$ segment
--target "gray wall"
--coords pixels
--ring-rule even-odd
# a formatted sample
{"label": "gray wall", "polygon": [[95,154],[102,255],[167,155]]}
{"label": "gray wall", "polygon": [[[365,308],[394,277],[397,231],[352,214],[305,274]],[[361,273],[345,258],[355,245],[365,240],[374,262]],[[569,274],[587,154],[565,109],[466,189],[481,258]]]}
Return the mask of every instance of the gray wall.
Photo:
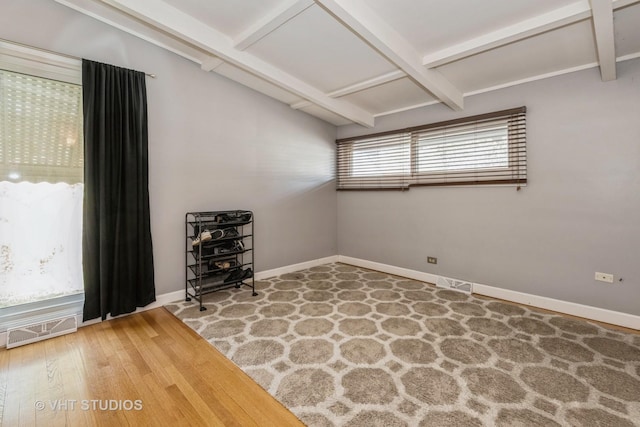
{"label": "gray wall", "polygon": [[[517,193],[513,187],[449,188],[414,188],[404,193],[374,192],[346,192],[336,195],[332,179],[334,127],[209,72],[205,73],[195,64],[48,0],[3,0],[0,9],[0,38],[158,74],[158,80],[148,80],[152,227],[158,294],[178,290],[183,286],[183,220],[185,211],[243,208],[256,211],[258,271],[332,255],[337,253],[529,293],[640,315],[640,221],[640,60],[618,64],[618,81],[601,83],[597,68],[467,98],[464,113],[454,113],[440,105],[378,119],[375,131],[425,123],[524,105],[528,107],[529,186]],[[612,286],[593,281],[594,271],[613,273],[625,280]],[[360,125],[338,128],[338,137],[367,133]],[[427,254],[440,258],[437,267],[426,263]]]}
{"label": "gray wall", "polygon": [[336,254],[336,197],[333,174],[335,127],[215,74],[202,72],[198,65],[49,0],[2,0],[0,7],[0,38],[68,54],[157,74],[158,79],[148,79],[151,225],[153,237],[157,294],[180,290],[184,285],[184,214],[188,211],[230,209],[253,209],[256,216],[256,270],[260,271]]}
{"label": "gray wall", "polygon": [[[598,69],[583,71],[467,98],[464,112],[455,113],[440,105],[428,107],[378,119],[375,132],[522,106],[528,107],[528,186],[518,192],[512,187],[444,188],[418,187],[405,192],[341,192],[338,196],[338,249],[340,254],[471,281],[497,287],[640,315],[640,60],[618,63],[618,80],[605,83],[601,81]],[[594,281],[595,271],[612,273],[625,280],[612,285]],[[338,127],[338,138],[371,132],[358,126]],[[438,265],[426,264],[427,255],[439,257]]]}

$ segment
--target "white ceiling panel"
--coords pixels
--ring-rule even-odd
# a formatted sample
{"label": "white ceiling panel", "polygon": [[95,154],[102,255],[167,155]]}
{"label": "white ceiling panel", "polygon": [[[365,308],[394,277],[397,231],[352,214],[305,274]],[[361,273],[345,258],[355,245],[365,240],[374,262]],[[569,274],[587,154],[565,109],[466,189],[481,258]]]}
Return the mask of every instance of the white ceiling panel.
{"label": "white ceiling panel", "polygon": [[390,72],[397,69],[334,19],[318,6],[312,6],[264,38],[247,49],[247,52],[255,55],[279,67],[287,69],[290,73],[326,92],[330,92],[337,89]]}
{"label": "white ceiling panel", "polygon": [[602,81],[616,78],[616,58],[630,59],[640,57],[640,0],[152,0],[54,0],[196,62],[205,73],[210,70],[335,125],[357,123],[369,127],[374,126],[376,117],[441,101],[454,110],[464,109],[464,94],[483,92],[581,69],[599,66]]}
{"label": "white ceiling panel", "polygon": [[576,67],[597,62],[593,31],[589,20],[572,25],[469,57],[437,68],[446,75],[466,93],[484,89]]}
{"label": "white ceiling panel", "polygon": [[414,45],[416,49],[424,54],[447,47],[522,21],[526,19],[570,4],[576,0],[412,0],[367,0],[367,4],[385,18],[388,23]]}
{"label": "white ceiling panel", "polygon": [[615,34],[615,40],[616,54],[618,57],[636,53],[640,53],[640,38],[638,31],[640,24],[640,3],[636,4],[614,12]]}
{"label": "white ceiling panel", "polygon": [[342,98],[371,112],[375,115],[401,109],[407,106],[414,106],[437,101],[434,97],[419,89],[415,83],[406,77],[401,79],[381,85],[349,95]]}
{"label": "white ceiling panel", "polygon": [[261,18],[269,13],[269,11],[289,1],[285,0],[172,0],[164,0],[165,3],[169,4],[230,37],[234,38]]}

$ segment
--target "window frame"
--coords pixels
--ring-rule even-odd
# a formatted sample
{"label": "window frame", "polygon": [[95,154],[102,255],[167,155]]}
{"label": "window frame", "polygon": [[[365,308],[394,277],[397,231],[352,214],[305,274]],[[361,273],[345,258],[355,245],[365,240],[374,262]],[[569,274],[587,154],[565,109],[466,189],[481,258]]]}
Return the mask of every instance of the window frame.
{"label": "window frame", "polygon": [[[506,185],[524,186],[527,182],[526,167],[526,107],[512,109],[407,128],[341,139],[337,139],[336,172],[337,190],[385,190],[389,189],[406,190],[413,186]],[[432,132],[455,132],[471,126],[490,126],[503,121],[506,129],[507,167],[477,167],[428,171],[420,171],[420,136]],[[365,179],[353,176],[353,154],[359,144],[365,142],[370,145],[378,139],[386,139],[403,134],[409,135],[410,142],[409,157],[410,170],[406,175],[383,178],[381,174],[373,174]],[[482,129],[471,132],[475,135],[482,134]],[[468,154],[469,150],[463,150],[462,154]]]}
{"label": "window frame", "polygon": [[[77,58],[25,45],[11,41],[0,39],[0,68],[9,71],[47,79],[55,80],[82,86],[82,61]],[[76,316],[79,324],[82,322],[84,292],[72,294],[3,308],[3,321],[0,327],[0,347],[6,346],[6,333],[7,328],[21,327],[31,323],[51,320],[72,315]]]}
{"label": "window frame", "polygon": [[47,79],[56,80],[82,86],[82,77],[81,60],[61,54],[55,53],[32,47],[0,39],[0,68],[17,73],[27,74]]}

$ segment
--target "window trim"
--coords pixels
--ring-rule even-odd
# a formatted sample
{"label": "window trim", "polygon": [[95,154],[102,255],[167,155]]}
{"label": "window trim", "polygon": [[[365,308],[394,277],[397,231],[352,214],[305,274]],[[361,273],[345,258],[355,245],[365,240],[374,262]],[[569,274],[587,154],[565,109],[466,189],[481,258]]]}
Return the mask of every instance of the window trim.
{"label": "window trim", "polygon": [[82,79],[81,60],[64,55],[51,52],[2,39],[0,39],[0,68],[17,73],[32,75],[38,77],[70,83],[78,85],[82,85]]}
{"label": "window trim", "polygon": [[[423,125],[339,139],[336,140],[337,148],[336,163],[337,191],[361,190],[406,190],[413,186],[440,186],[515,185],[519,188],[527,184],[526,159],[526,107],[521,107]],[[418,155],[420,134],[426,131],[493,121],[498,121],[502,119],[506,121],[507,131],[507,151],[508,166],[504,167],[418,172]],[[352,154],[356,145],[360,142],[382,137],[409,134],[410,144],[410,171],[408,175],[394,177],[386,175],[371,175],[368,181],[351,176],[352,164]],[[478,179],[470,179],[474,172],[481,172]],[[381,184],[388,181],[389,185],[375,185],[376,177]],[[497,177],[488,179],[491,172],[496,172]],[[438,176],[443,174],[443,178],[428,179]]]}

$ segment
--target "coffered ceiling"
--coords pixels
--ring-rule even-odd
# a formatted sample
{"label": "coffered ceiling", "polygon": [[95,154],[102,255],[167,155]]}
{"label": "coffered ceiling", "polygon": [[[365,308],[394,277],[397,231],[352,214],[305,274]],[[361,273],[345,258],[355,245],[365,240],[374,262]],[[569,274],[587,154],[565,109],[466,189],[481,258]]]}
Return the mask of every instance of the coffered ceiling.
{"label": "coffered ceiling", "polygon": [[217,73],[336,125],[356,123],[369,127],[374,126],[376,117],[442,102],[453,110],[463,110],[465,96],[583,69],[599,67],[603,82],[616,79],[616,62],[640,57],[640,0],[271,0],[54,0],[60,3],[135,35],[199,64],[203,71]]}

